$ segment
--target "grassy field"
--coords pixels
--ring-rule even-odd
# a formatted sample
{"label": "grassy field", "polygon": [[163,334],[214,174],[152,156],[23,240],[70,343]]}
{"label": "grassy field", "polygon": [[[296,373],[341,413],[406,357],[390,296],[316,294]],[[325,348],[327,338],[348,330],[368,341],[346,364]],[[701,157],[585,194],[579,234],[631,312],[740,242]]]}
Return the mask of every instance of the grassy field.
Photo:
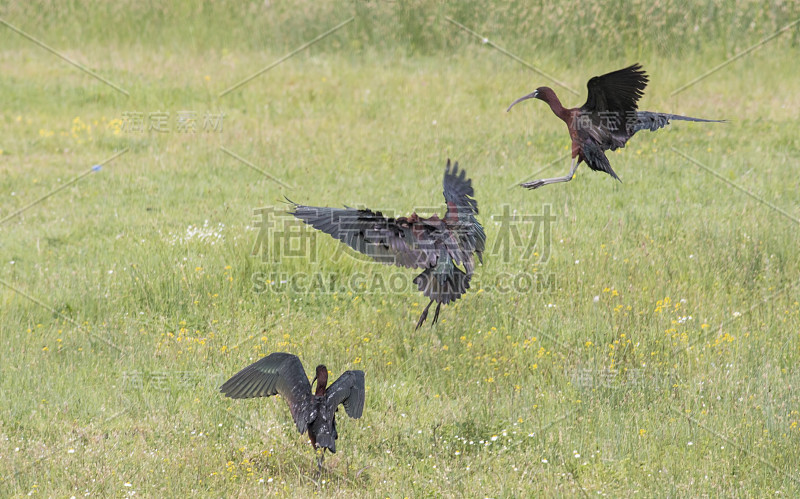
{"label": "grassy field", "polygon": [[[800,126],[798,26],[674,95],[678,89],[798,18],[797,6],[710,2],[698,8],[694,36],[681,20],[679,3],[615,14],[604,3],[568,18],[542,6],[480,9],[481,4],[421,3],[405,11],[395,3],[313,4],[205,4],[205,9],[71,2],[67,9],[25,4],[2,6],[0,18],[103,77],[126,94],[79,70],[3,24],[0,28],[0,479],[0,496],[310,496],[351,497],[633,495],[796,495],[800,489],[800,238]],[[303,204],[366,206],[399,215],[442,211],[441,179],[447,157],[459,161],[473,180],[489,247],[470,291],[457,303],[443,307],[439,325],[412,329],[426,301],[411,283],[414,272],[366,262],[282,214],[284,196]],[[541,85],[552,85],[569,107],[583,103],[587,78],[639,61],[652,76],[641,109],[731,120],[725,124],[678,123],[656,133],[642,132],[609,158],[623,183],[581,167],[574,181],[530,192],[515,186],[523,180],[565,174],[569,166],[567,130],[542,102],[530,101],[505,114],[509,102]],[[297,433],[282,399],[228,400],[216,390],[225,378],[274,350],[297,353],[308,371],[323,361],[335,377],[348,368],[366,371],[367,402],[360,421],[340,416],[338,448],[318,478],[312,448]],[[339,31],[222,97],[222,92],[352,15],[355,19]],[[577,91],[573,94],[446,21],[447,16],[464,23]]]}

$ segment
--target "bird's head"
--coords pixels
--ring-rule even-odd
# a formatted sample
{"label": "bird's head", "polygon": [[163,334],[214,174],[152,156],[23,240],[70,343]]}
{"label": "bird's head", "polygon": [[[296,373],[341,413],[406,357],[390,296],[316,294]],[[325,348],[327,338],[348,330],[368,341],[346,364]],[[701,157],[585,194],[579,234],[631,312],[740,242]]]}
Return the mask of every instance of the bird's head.
{"label": "bird's head", "polygon": [[323,391],[326,388],[328,379],[328,371],[325,365],[318,365],[316,368],[316,373],[311,383],[313,385],[315,381],[317,384],[317,391],[320,391],[321,387]]}
{"label": "bird's head", "polygon": [[515,105],[520,102],[530,99],[536,98],[541,100],[546,101],[549,94],[553,92],[549,87],[538,87],[535,91],[516,100],[507,108],[507,113]]}

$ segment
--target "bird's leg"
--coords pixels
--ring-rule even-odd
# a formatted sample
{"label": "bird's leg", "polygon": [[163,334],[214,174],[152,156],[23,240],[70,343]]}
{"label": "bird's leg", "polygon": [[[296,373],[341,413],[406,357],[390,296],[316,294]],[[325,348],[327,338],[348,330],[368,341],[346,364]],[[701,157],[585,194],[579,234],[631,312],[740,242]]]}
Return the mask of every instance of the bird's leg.
{"label": "bird's leg", "polygon": [[442,303],[438,303],[437,306],[433,320],[432,325],[435,325],[437,322],[440,310],[441,304]]}
{"label": "bird's leg", "polygon": [[578,166],[578,157],[572,159],[572,165],[569,173],[567,176],[543,179],[533,181],[521,184],[521,186],[530,189],[535,189],[545,185],[562,182],[567,182],[571,180],[574,176],[576,170]]}
{"label": "bird's leg", "polygon": [[321,475],[323,467],[324,455],[324,449],[325,448],[321,447],[316,450],[317,458],[318,472],[318,476]]}
{"label": "bird's leg", "polygon": [[[422,313],[414,330],[418,329],[423,324],[427,317],[428,311],[430,307],[434,300],[431,299],[429,303],[425,308]],[[437,310],[437,314],[438,316],[438,312]]]}

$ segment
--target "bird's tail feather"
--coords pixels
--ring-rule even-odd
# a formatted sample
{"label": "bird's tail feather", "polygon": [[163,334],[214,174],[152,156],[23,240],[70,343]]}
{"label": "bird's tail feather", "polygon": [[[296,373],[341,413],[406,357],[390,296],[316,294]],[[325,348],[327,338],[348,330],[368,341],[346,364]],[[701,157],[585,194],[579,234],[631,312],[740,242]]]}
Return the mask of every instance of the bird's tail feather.
{"label": "bird's tail feather", "polygon": [[330,433],[321,433],[316,436],[316,446],[319,448],[324,448],[329,450],[330,452],[335,453],[335,440],[334,436]]}
{"label": "bird's tail feather", "polygon": [[593,142],[588,142],[583,145],[583,152],[586,164],[594,171],[602,171],[607,173],[619,181],[620,179],[611,167],[610,163],[603,150]]}
{"label": "bird's tail feather", "polygon": [[470,286],[470,276],[454,265],[449,261],[450,269],[431,268],[427,269],[416,277],[413,282],[417,285],[419,290],[427,297],[439,303],[446,304],[456,300],[462,296]]}

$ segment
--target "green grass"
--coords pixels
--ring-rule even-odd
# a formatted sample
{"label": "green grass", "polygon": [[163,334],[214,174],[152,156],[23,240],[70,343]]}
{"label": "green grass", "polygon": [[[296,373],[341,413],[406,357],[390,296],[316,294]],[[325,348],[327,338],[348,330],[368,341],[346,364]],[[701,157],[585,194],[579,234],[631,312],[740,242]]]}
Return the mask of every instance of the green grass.
{"label": "green grass", "polygon": [[[275,17],[238,11],[249,27],[240,33],[215,3],[199,17],[185,7],[144,14],[123,1],[133,23],[110,29],[115,7],[104,4],[91,15],[71,17],[90,8],[77,1],[70,11],[38,14],[63,21],[48,33],[23,6],[3,7],[3,17],[129,91],[128,98],[0,26],[0,220],[127,147],[129,152],[0,226],[0,279],[15,289],[0,284],[0,495],[99,496],[253,496],[258,494],[398,497],[461,496],[596,495],[797,495],[800,457],[800,325],[798,235],[800,212],[796,28],[675,96],[672,91],[794,19],[764,8],[764,23],[738,31],[724,20],[758,7],[751,3],[713,5],[720,11],[697,22],[710,28],[680,47],[681,27],[663,33],[674,49],[655,46],[647,28],[671,13],[642,13],[604,40],[577,37],[540,54],[536,31],[518,32],[515,10],[455,11],[453,4],[427,4],[394,23],[363,20],[220,99],[217,94],[339,21],[332,6],[294,10],[278,4]],[[426,300],[410,285],[414,272],[352,259],[331,239],[292,224],[315,242],[316,256],[253,257],[257,207],[284,208],[283,196],[307,204],[365,206],[401,214],[441,210],[441,174],[447,157],[458,160],[473,179],[489,246],[470,293],[441,311],[440,325],[412,330]],[[556,87],[566,105],[581,104],[587,78],[639,60],[652,76],[641,109],[731,120],[726,125],[678,123],[656,133],[642,132],[609,158],[623,183],[581,167],[574,181],[531,192],[513,186],[555,160],[539,177],[566,173],[568,139],[562,123],[540,102],[528,102],[505,114],[508,103],[548,81],[442,20],[446,14],[506,37],[507,46],[582,93],[579,97]],[[366,371],[368,401],[361,421],[340,416],[338,449],[318,481],[311,447],[296,433],[283,400],[230,401],[217,392],[222,380],[273,350],[297,353],[309,371],[323,361],[336,377],[347,368]],[[115,131],[124,113],[167,111],[187,111],[225,114],[223,131],[190,134]],[[353,275],[368,283],[404,275],[407,288],[380,294],[367,286],[323,293],[277,284],[258,294],[252,278],[312,274],[347,282]],[[541,215],[547,206],[555,217],[549,242],[528,223],[514,223],[521,242],[505,248],[504,207],[520,215]],[[292,37],[260,33],[247,40],[259,22],[282,24]],[[221,151],[222,146],[293,187],[285,188]],[[754,195],[749,196],[677,154],[673,147]],[[205,223],[220,239],[186,238]],[[585,49],[596,56],[564,66],[559,62]],[[630,38],[639,42],[631,52],[608,51]],[[167,25],[183,13],[191,20],[170,32]],[[507,288],[515,277],[540,287]],[[399,7],[389,5],[373,12],[377,20]],[[311,11],[320,21],[301,22],[297,16]]]}

